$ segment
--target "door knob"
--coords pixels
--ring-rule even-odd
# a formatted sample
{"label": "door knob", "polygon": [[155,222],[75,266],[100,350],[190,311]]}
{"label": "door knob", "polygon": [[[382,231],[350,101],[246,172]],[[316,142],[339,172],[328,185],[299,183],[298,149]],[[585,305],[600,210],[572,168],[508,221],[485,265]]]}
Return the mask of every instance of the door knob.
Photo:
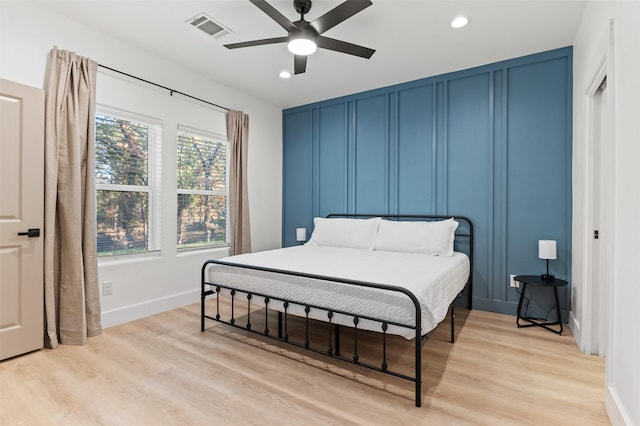
{"label": "door knob", "polygon": [[40,229],[38,228],[31,228],[26,232],[20,232],[16,235],[21,236],[28,236],[29,238],[34,237],[40,237]]}

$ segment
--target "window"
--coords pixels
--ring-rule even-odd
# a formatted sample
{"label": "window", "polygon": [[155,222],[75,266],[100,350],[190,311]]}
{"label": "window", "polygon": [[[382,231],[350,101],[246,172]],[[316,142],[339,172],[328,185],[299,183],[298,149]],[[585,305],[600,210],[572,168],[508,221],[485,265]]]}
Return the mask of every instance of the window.
{"label": "window", "polygon": [[227,141],[225,137],[180,126],[178,130],[177,141],[177,245],[178,249],[223,245],[228,243],[228,223],[227,219],[228,203],[228,156]]}
{"label": "window", "polygon": [[100,110],[95,116],[95,158],[96,190],[97,256],[110,256],[152,251],[159,249],[159,219],[156,209],[159,205],[159,170],[161,137],[161,124],[153,119],[138,116],[134,114],[104,110]]}

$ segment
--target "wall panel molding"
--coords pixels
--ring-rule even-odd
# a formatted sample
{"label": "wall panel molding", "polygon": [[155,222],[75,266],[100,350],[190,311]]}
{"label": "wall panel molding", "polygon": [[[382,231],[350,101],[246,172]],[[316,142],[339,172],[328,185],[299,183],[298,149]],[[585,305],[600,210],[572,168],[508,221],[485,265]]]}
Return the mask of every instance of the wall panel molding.
{"label": "wall panel molding", "polygon": [[[545,266],[537,257],[537,240],[550,238],[558,241],[558,261],[551,261],[552,273],[570,280],[571,202],[571,150],[572,48],[555,50],[298,107],[283,111],[284,141],[283,246],[295,244],[294,228],[304,222],[311,233],[313,216],[331,213],[409,213],[465,215],[474,221],[476,236],[474,279],[474,303],[478,308],[504,313],[515,313],[519,292],[509,286],[509,274],[538,274]],[[531,314],[549,317],[548,298],[542,291],[528,307]],[[302,187],[310,188],[306,194],[296,193]],[[562,308],[568,310],[566,293]]]}

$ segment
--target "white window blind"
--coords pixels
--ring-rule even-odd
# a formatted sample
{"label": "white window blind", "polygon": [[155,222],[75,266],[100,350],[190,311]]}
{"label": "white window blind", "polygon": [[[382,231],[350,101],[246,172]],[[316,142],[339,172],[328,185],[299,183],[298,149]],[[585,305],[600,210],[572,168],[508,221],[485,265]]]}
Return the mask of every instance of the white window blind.
{"label": "white window blind", "polygon": [[228,216],[228,173],[229,167],[228,142],[225,136],[186,127],[178,125],[177,138],[177,245],[179,249],[208,247],[228,244],[229,227]]}

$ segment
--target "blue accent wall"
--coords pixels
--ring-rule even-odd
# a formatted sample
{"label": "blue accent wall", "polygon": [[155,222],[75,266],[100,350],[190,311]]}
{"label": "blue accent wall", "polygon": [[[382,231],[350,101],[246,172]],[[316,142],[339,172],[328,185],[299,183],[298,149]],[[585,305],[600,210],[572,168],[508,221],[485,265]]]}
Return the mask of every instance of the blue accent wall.
{"label": "blue accent wall", "polygon": [[[313,218],[331,213],[416,214],[464,215],[472,219],[475,227],[474,308],[514,315],[519,295],[518,290],[509,287],[509,274],[541,274],[546,264],[536,256],[538,239],[556,239],[558,259],[550,262],[550,273],[570,281],[571,197],[572,48],[568,47],[524,57],[288,109],[283,112],[283,246],[295,245],[295,227],[306,227],[309,236],[313,228]],[[532,292],[529,314],[554,320],[549,289]],[[570,288],[561,291],[561,304],[567,321]]]}

